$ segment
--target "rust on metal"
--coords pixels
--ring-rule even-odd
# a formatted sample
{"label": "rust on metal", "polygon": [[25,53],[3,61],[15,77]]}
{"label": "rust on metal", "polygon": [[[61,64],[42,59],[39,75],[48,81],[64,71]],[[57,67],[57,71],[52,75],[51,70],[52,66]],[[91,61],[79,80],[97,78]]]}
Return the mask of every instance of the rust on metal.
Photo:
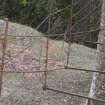
{"label": "rust on metal", "polygon": [[[73,22],[72,24],[73,16],[73,7],[74,3],[73,0],[72,1],[70,13],[70,17],[71,15],[70,20],[68,23],[67,30],[65,34],[66,39],[66,41],[68,37],[69,37],[68,46],[67,58],[66,65],[67,67],[69,65],[70,61],[69,62],[70,56],[71,45],[71,41],[72,33],[71,35],[72,31],[72,26]],[[67,36],[68,35],[69,33],[69,36]]]}
{"label": "rust on metal", "polygon": [[2,52],[1,65],[1,69],[0,82],[0,97],[1,95],[2,86],[3,78],[3,72],[4,68],[5,58],[6,48],[7,42],[8,28],[8,19],[6,17],[5,22],[6,23],[5,26],[4,39],[3,38],[2,48],[3,46]]}
{"label": "rust on metal", "polygon": [[94,72],[98,73],[105,74],[105,72],[103,71],[92,70],[88,69],[84,69],[71,67],[65,66],[65,69],[69,69],[79,71],[83,71],[90,72]]}
{"label": "rust on metal", "polygon": [[[5,60],[5,56],[7,41],[7,36],[12,37],[38,37],[42,38],[45,37],[44,35],[42,36],[33,36],[35,35],[27,36],[29,35],[25,36],[12,35],[8,35],[8,19],[6,19],[6,22],[5,31],[4,35],[2,35],[0,36],[4,38],[3,39],[1,38],[0,40],[3,40],[2,46],[3,44],[2,59],[2,64],[0,66],[1,68],[0,73],[1,71],[0,82],[0,96],[1,94],[3,78],[3,73],[44,73],[44,81],[43,90],[48,90],[56,92],[63,94],[70,95],[70,96],[74,96],[86,99],[88,100],[88,105],[89,105],[91,100],[105,103],[105,101],[100,99],[91,98],[88,96],[83,96],[78,94],[70,93],[60,90],[49,88],[51,87],[47,87],[47,73],[49,72],[65,70],[67,71],[68,70],[73,70],[89,72],[94,72],[98,73],[105,74],[105,72],[104,71],[100,71],[85,69],[77,68],[73,67],[69,67],[68,64],[69,64],[70,50],[71,43],[69,40],[69,43],[67,55],[67,59],[66,66],[62,67],[63,68],[50,69],[49,71],[48,66],[48,62],[50,59],[48,58],[49,50],[49,36],[48,36],[49,34],[51,38],[52,37],[57,36],[56,39],[65,35],[65,33],[61,34],[53,34],[49,33],[51,32],[51,20],[52,16],[60,12],[69,7],[71,7],[72,8],[71,11],[71,15],[69,27],[66,28],[69,28],[69,34],[72,35],[81,34],[86,33],[90,33],[96,31],[100,31],[100,28],[93,30],[84,31],[72,33],[72,27],[73,27],[80,23],[82,19],[83,20],[85,19],[89,16],[98,8],[96,7],[91,11],[84,17],[77,22],[76,24],[72,25],[73,24],[72,21],[73,17],[74,17],[72,13],[73,12],[73,5],[75,5],[75,3],[73,3],[73,0],[72,0],[72,4],[67,7],[57,11],[58,12],[52,13],[51,14],[52,8],[52,3],[49,10],[49,14],[48,17],[45,18],[45,20],[43,20],[41,24],[36,28],[39,29],[42,24],[48,19],[49,19],[48,22],[48,32],[46,36],[46,48],[46,52],[44,60],[45,60],[45,66],[44,70],[41,71],[40,68],[41,61],[42,47],[40,51],[39,64],[39,71],[6,71],[4,70]],[[96,44],[105,45],[105,43],[101,43],[89,41],[83,40],[80,42],[92,43],[98,45]],[[15,56],[12,58],[16,57],[22,53],[28,48],[31,46],[28,46],[28,47],[19,52],[16,56]],[[77,15],[79,12],[76,14]],[[72,36],[75,37],[77,36]],[[7,63],[9,62],[8,60]],[[79,36],[81,35],[77,35]]]}
{"label": "rust on metal", "polygon": [[47,87],[47,90],[53,91],[59,93],[67,95],[74,96],[86,99],[99,102],[105,103],[105,100],[97,99],[86,96],[81,95],[73,93],[66,92],[61,90],[55,89],[54,89]]}
{"label": "rust on metal", "polygon": [[51,16],[53,4],[53,2],[54,1],[50,0],[48,1],[50,5],[49,8],[49,14],[48,27],[48,32],[46,42],[46,54],[45,67],[45,73],[44,71],[45,79],[43,89],[44,90],[46,90],[47,84],[47,78],[48,64],[48,60],[49,46],[49,41],[48,34],[50,34],[51,30],[51,22],[52,16]]}

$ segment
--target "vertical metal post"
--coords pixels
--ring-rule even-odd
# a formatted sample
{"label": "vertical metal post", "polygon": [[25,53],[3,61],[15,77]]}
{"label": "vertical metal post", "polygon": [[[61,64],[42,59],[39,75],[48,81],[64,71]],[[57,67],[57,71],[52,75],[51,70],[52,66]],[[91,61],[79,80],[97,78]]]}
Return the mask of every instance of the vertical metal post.
{"label": "vertical metal post", "polygon": [[6,20],[5,29],[2,45],[2,49],[3,47],[2,52],[1,65],[1,69],[0,82],[0,97],[1,95],[2,88],[3,80],[3,72],[4,68],[5,58],[6,50],[7,42],[8,28],[8,19],[6,17],[5,22]]}
{"label": "vertical metal post", "polygon": [[49,40],[48,35],[51,31],[51,16],[52,18],[51,14],[53,2],[52,4],[51,0],[49,0],[50,5],[49,8],[49,14],[48,27],[48,32],[46,42],[46,53],[45,66],[45,70],[44,75],[45,77],[43,90],[46,90],[47,86],[47,76],[48,62],[48,58],[49,44]]}
{"label": "vertical metal post", "polygon": [[47,84],[47,75],[48,63],[48,56],[49,44],[49,40],[47,36],[46,47],[46,52],[45,65],[45,70],[44,75],[45,77],[43,90],[46,90]]}
{"label": "vertical metal post", "polygon": [[40,45],[40,49],[39,56],[39,71],[41,68],[41,63],[42,51],[42,45]]}
{"label": "vertical metal post", "polygon": [[[41,64],[42,52],[43,48],[42,50],[42,45],[40,45],[39,58],[39,70],[41,70]],[[39,79],[42,83],[41,78],[42,80],[42,76],[39,72]],[[41,41],[41,36],[40,38],[40,43]]]}
{"label": "vertical metal post", "polygon": [[[69,29],[67,31],[69,30],[69,37],[71,37],[71,33],[72,29],[71,30],[72,26],[72,20],[73,16],[72,18],[73,12],[73,0],[72,1],[72,3],[70,15],[70,23],[68,24],[69,28],[68,26]],[[68,48],[67,57],[66,66],[68,66],[70,61],[69,62],[70,56],[70,51],[71,43],[71,39],[69,39]]]}

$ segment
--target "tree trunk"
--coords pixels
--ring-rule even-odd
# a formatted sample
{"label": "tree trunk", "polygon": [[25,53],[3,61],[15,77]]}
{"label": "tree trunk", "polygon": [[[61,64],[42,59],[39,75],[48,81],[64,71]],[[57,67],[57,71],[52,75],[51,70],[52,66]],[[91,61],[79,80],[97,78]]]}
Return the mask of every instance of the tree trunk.
{"label": "tree trunk", "polygon": [[[89,95],[90,97],[100,99],[105,100],[105,74],[95,73],[93,74],[93,78],[90,91]],[[96,61],[97,59],[96,64],[96,70],[101,71],[105,71],[105,45],[103,45],[98,44],[97,47],[97,57]],[[105,25],[105,0],[103,0],[102,8],[101,21],[100,26],[101,24],[101,30],[99,34],[98,41],[99,43],[103,43],[105,44],[105,29],[104,31]],[[88,105],[105,105],[105,103],[96,102],[94,101],[90,101],[90,104]]]}
{"label": "tree trunk", "polygon": [[6,15],[5,12],[6,4],[6,0],[0,0],[0,16],[2,16]]}

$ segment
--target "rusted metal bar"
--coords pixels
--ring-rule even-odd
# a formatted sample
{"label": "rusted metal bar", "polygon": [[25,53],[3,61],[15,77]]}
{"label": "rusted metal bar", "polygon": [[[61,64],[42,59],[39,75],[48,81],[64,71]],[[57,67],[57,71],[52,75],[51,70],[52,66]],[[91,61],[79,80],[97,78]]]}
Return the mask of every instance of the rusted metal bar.
{"label": "rusted metal bar", "polygon": [[[73,36],[74,38],[77,37],[82,36],[77,34],[79,34],[92,33],[93,32],[100,31],[100,28],[96,28],[98,29],[92,30],[83,31],[72,33],[70,34],[74,35],[78,35],[77,36]],[[85,35],[86,36],[89,34]]]}
{"label": "rusted metal bar", "polygon": [[70,62],[69,58],[70,60],[70,52],[71,48],[70,50],[71,46],[71,42],[69,42],[68,45],[67,57],[66,66],[68,66]]}
{"label": "rusted metal bar", "polygon": [[44,35],[40,36],[39,34],[39,36],[31,35],[21,35],[23,36],[17,35],[8,35],[8,37],[46,37]]}
{"label": "rusted metal bar", "polygon": [[[73,22],[72,24],[73,16],[72,18],[73,12],[73,4],[74,4],[73,0],[72,1],[70,14],[71,18],[70,16],[70,21],[68,22],[67,31],[65,34],[65,37],[67,37],[66,34],[69,34],[69,38],[70,39],[72,31],[72,26]],[[71,45],[71,40],[69,40],[68,46],[67,58],[66,65],[67,66],[68,66],[70,61],[69,62],[70,57],[70,53]],[[69,33],[68,32],[69,30]]]}
{"label": "rusted metal bar", "polygon": [[98,45],[97,44],[101,45],[105,45],[105,43],[94,42],[90,41],[82,41],[88,43],[94,44]]}
{"label": "rusted metal bar", "polygon": [[64,68],[60,68],[49,70],[48,71],[48,72],[55,71],[59,71],[67,69],[66,70],[66,71],[69,70],[84,71],[87,72],[94,72],[102,74],[105,74],[105,72],[103,71],[99,71],[88,69],[83,69],[70,67],[65,66]]}
{"label": "rusted metal bar", "polygon": [[39,59],[39,66],[41,69],[41,63],[42,51],[42,44],[40,47]]}
{"label": "rusted metal bar", "polygon": [[[33,73],[44,73],[46,71],[42,71],[38,70],[40,71],[2,71],[5,73],[15,73],[19,74],[24,73],[30,73],[28,74]],[[1,71],[0,70],[0,72],[1,72]]]}
{"label": "rusted metal bar", "polygon": [[[66,68],[60,68],[52,69],[48,69],[47,72],[60,71],[64,70],[67,69],[79,71],[92,72],[100,73],[101,74],[105,74],[105,72],[103,71],[99,71],[86,69],[82,69],[69,67],[64,67]],[[2,72],[10,73],[31,73],[42,72],[46,72],[44,71],[31,71],[27,72],[21,71],[4,71]],[[66,71],[67,71],[68,70],[66,70]],[[0,71],[1,72],[3,71]]]}
{"label": "rusted metal bar", "polygon": [[49,16],[49,15],[36,27],[36,31],[37,30],[48,20]]}
{"label": "rusted metal bar", "polygon": [[[42,53],[43,49],[43,45],[41,44],[40,43],[39,55],[38,61],[39,59],[38,63],[39,62],[38,66],[39,64],[39,69],[40,71],[42,66],[41,65]],[[39,73],[39,81],[43,82],[42,79],[43,81],[42,77],[43,79],[42,74]],[[41,40],[41,36],[39,40],[40,42]],[[42,84],[43,84],[43,83],[42,82]]]}
{"label": "rusted metal bar", "polygon": [[[102,74],[105,74],[105,72],[104,71],[100,71],[89,69],[82,69],[78,68],[70,67],[65,66],[65,67],[53,69],[48,69],[47,72],[60,71],[65,70],[65,68],[67,72],[67,70],[71,70],[82,71],[89,72],[94,72]],[[43,72],[45,72],[44,70]],[[6,71],[5,70],[5,72],[6,72]],[[21,72],[20,71],[20,73],[21,73]]]}
{"label": "rusted metal bar", "polygon": [[[46,47],[46,57],[45,64],[45,68],[44,77],[45,75],[44,83],[43,90],[46,90],[47,84],[47,77],[48,63],[48,58],[49,44],[49,39],[47,34]],[[48,35],[50,33],[51,29],[51,16],[52,18],[51,14],[53,3],[49,0],[50,5],[49,10],[49,15],[48,28]]]}
{"label": "rusted metal bar", "polygon": [[[21,71],[23,70],[15,71],[9,71],[3,70],[4,73],[41,73],[45,72],[45,70],[43,71],[38,68],[38,67],[34,67],[38,69],[38,71]],[[64,68],[55,68],[57,69],[47,70],[47,72],[52,72],[57,70],[66,69]],[[1,66],[0,65],[0,67],[1,67]],[[1,72],[1,71],[0,70],[0,72]]]}
{"label": "rusted metal bar", "polygon": [[79,71],[83,71],[90,72],[94,72],[98,73],[105,74],[105,72],[103,71],[92,70],[86,69],[75,68],[71,67],[65,66],[65,69],[69,69]]}
{"label": "rusted metal bar", "polygon": [[5,59],[6,49],[7,42],[8,28],[8,19],[6,18],[5,20],[6,22],[4,35],[4,39],[2,45],[3,46],[2,53],[2,58],[1,62],[2,62],[1,66],[1,70],[0,81],[0,97],[1,95],[2,86],[3,80],[3,75],[4,65],[5,61],[4,63]]}
{"label": "rusted metal bar", "polygon": [[99,102],[105,103],[105,100],[97,99],[86,96],[81,95],[73,93],[69,93],[61,90],[53,89],[49,87],[48,87],[45,89],[52,91],[63,94],[73,96],[82,98],[91,100]]}
{"label": "rusted metal bar", "polygon": [[[105,72],[103,71],[99,71],[86,69],[75,68],[69,67],[62,68],[64,67],[60,68],[52,69],[47,69],[47,72],[60,71],[65,70],[65,68],[67,72],[67,69],[70,70],[82,71],[89,72],[94,72],[102,74],[105,74]],[[41,72],[45,72],[45,70],[43,71],[31,71],[27,72],[21,71],[4,71],[2,72],[9,73],[32,73]],[[38,69],[38,68],[37,67],[37,69]],[[1,71],[0,70],[0,72],[1,72]]]}
{"label": "rusted metal bar", "polygon": [[[43,35],[42,36],[38,35],[40,36],[30,35],[21,35],[23,36],[17,35],[8,35],[8,37],[30,37],[28,38],[32,37],[36,37],[40,38],[41,36],[41,38],[46,37],[51,37],[49,38],[53,37],[52,38],[57,36],[61,37],[65,34],[61,33],[63,34],[49,34],[48,36],[48,33],[43,33]],[[45,34],[45,35],[44,36],[44,34]]]}
{"label": "rusted metal bar", "polygon": [[[46,37],[51,37],[49,38],[53,37],[57,37],[55,36],[60,37],[64,36],[65,33],[61,33],[63,34],[49,34],[49,36],[47,35],[43,36],[45,35],[39,36],[32,35],[26,36],[28,35],[24,36],[26,35],[22,36],[24,35],[21,36],[19,35],[8,35],[8,37],[43,37],[41,38]],[[93,30],[82,31],[73,33],[70,34],[73,35],[78,35],[76,36],[72,36],[75,37],[82,36],[77,34],[89,33],[97,31],[100,31],[100,28],[97,29]],[[0,40],[2,40],[1,38]],[[45,34],[46,34],[46,33],[45,32]]]}
{"label": "rusted metal bar", "polygon": [[44,79],[45,77],[44,82],[43,90],[46,90],[47,82],[47,74],[48,62],[48,56],[49,44],[49,39],[47,37],[46,46],[46,53],[45,66],[45,70],[44,75],[45,76]]}

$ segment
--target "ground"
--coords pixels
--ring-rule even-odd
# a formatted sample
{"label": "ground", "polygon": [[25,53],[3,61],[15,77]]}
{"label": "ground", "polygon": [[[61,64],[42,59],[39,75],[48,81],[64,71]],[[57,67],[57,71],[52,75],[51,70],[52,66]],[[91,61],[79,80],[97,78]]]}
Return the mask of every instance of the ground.
{"label": "ground", "polygon": [[[11,73],[7,74],[8,73],[4,73],[3,80],[2,95],[0,101],[0,105],[79,105],[86,100],[77,97],[73,97],[47,90],[43,91],[42,87],[43,87],[44,76],[43,73],[31,74],[24,73],[18,74],[20,73],[15,74]],[[90,86],[92,77],[92,73],[70,70],[66,70],[61,68],[64,67],[67,57],[68,44],[62,41],[58,41],[49,39],[49,59],[48,70],[59,69],[60,70],[56,71],[48,72],[47,83],[48,87],[50,87],[56,89],[79,94],[87,96],[89,91]],[[6,52],[5,63],[5,70],[10,71],[29,71],[44,70],[45,64],[45,56],[46,38],[44,37],[29,38],[24,38],[14,37],[8,36],[7,48]],[[78,45],[74,43],[71,44],[70,57],[70,62],[69,64],[71,67],[75,67],[89,69],[94,69],[95,67],[96,50],[94,49],[89,48],[82,45]],[[14,23],[10,23],[9,26],[9,32],[8,34],[13,36],[15,35],[19,36],[30,35],[43,36],[42,33],[36,31],[35,29]],[[3,21],[0,22],[1,33],[3,33],[2,29],[4,25]]]}

